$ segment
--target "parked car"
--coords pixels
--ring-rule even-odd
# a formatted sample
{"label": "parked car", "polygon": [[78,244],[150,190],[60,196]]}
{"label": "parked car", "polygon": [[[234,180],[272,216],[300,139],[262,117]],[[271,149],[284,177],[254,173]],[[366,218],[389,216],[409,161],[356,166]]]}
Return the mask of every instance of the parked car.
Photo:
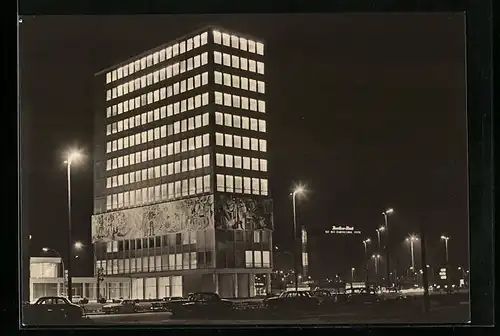
{"label": "parked car", "polygon": [[171,303],[177,302],[181,302],[186,301],[186,302],[188,301],[181,297],[165,297],[160,301],[152,302],[151,305],[150,310],[157,311],[169,311],[170,309],[169,307]]}
{"label": "parked car", "polygon": [[266,309],[272,312],[279,312],[283,313],[304,311],[311,312],[316,310],[319,308],[321,300],[317,297],[313,296],[310,292],[304,291],[289,291],[283,293],[277,297],[268,298],[264,300],[264,305]]}
{"label": "parked car", "polygon": [[380,297],[375,291],[369,290],[363,290],[358,293],[353,294],[349,294],[346,299],[346,303],[353,304],[374,304],[380,302]]}
{"label": "parked car", "polygon": [[65,297],[51,296],[39,297],[34,303],[25,306],[25,315],[23,321],[27,325],[49,325],[72,324],[78,325],[88,323],[84,308],[80,306],[72,303]]}
{"label": "parked car", "polygon": [[136,302],[133,300],[121,300],[120,302],[107,304],[102,307],[102,311],[107,314],[115,313],[133,313],[138,311],[138,307]]}
{"label": "parked car", "polygon": [[174,317],[199,317],[203,318],[206,317],[227,316],[233,312],[232,301],[221,299],[218,294],[210,292],[199,292],[190,294],[186,300],[173,301],[168,304],[168,308]]}

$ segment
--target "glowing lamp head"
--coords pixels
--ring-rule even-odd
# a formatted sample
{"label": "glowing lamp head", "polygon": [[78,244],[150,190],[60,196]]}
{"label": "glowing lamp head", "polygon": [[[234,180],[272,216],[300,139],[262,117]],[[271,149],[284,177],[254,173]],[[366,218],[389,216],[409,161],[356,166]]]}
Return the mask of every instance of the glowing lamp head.
{"label": "glowing lamp head", "polygon": [[450,238],[448,237],[443,235],[442,234],[441,239],[446,241]]}
{"label": "glowing lamp head", "polygon": [[382,226],[378,228],[378,231],[381,232],[385,231],[385,227],[383,226]]}
{"label": "glowing lamp head", "polygon": [[42,249],[43,252],[48,252],[49,250],[49,248],[45,247],[43,248]]}
{"label": "glowing lamp head", "polygon": [[68,164],[70,164],[74,162],[79,160],[82,156],[82,155],[79,151],[73,150],[74,151],[70,151],[67,155],[67,159],[64,162]]}
{"label": "glowing lamp head", "polygon": [[75,242],[74,246],[76,249],[80,249],[83,248],[83,243],[81,242]]}

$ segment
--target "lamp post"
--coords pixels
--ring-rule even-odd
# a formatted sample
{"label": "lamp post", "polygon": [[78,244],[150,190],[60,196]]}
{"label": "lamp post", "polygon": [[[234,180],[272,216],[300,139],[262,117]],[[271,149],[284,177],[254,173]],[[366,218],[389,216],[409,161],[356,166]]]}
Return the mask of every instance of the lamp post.
{"label": "lamp post", "polygon": [[67,165],[67,181],[68,201],[67,205],[68,209],[68,258],[67,262],[68,282],[68,299],[71,303],[72,299],[72,275],[71,271],[72,251],[72,235],[71,196],[71,166],[73,162],[79,159],[81,155],[79,152],[74,151],[69,153],[67,158],[65,162]]}
{"label": "lamp post", "polygon": [[370,238],[366,238],[368,239],[363,240],[364,249],[365,253],[365,264],[366,282],[366,286],[368,287],[369,278],[368,271],[368,251],[367,246],[371,241],[371,239]]}
{"label": "lamp post", "polygon": [[376,277],[376,281],[377,287],[379,282],[378,268],[379,264],[380,254],[375,254],[371,256],[374,260],[375,271]]}
{"label": "lamp post", "polygon": [[448,267],[448,240],[451,239],[447,236],[442,235],[440,239],[444,241],[445,253],[445,259],[446,267]]}
{"label": "lamp post", "polygon": [[293,234],[294,254],[293,252],[294,258],[294,268],[295,272],[294,276],[295,284],[295,290],[298,291],[298,279],[299,281],[298,274],[298,261],[300,260],[297,255],[298,254],[297,237],[297,227],[296,204],[296,197],[298,194],[302,194],[304,192],[304,188],[301,186],[297,186],[291,194],[292,196],[293,218]]}
{"label": "lamp post", "polygon": [[351,276],[352,282],[355,282],[355,268],[353,268],[355,267],[351,268]]}
{"label": "lamp post", "polygon": [[410,243],[411,264],[412,276],[413,279],[415,275],[415,267],[414,248],[414,242],[420,240],[415,235],[411,235],[411,236],[406,238],[406,241]]}
{"label": "lamp post", "polygon": [[382,212],[384,219],[386,235],[386,260],[387,284],[387,288],[391,288],[390,269],[390,252],[389,254],[390,246],[390,240],[388,222],[388,215],[393,213],[394,209],[390,208]]}
{"label": "lamp post", "polygon": [[379,251],[381,247],[381,232],[384,232],[386,227],[382,226],[377,229],[376,229],[378,241],[378,247]]}

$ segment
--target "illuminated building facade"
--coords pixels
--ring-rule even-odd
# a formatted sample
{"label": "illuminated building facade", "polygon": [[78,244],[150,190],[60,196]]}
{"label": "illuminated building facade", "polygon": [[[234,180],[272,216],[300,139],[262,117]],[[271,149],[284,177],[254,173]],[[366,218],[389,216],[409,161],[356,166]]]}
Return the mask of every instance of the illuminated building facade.
{"label": "illuminated building facade", "polygon": [[225,297],[249,297],[268,291],[270,282],[257,280],[269,278],[272,271],[271,249],[272,243],[272,203],[268,189],[267,128],[264,70],[264,44],[256,39],[216,27],[208,27],[156,48],[96,74],[96,94],[94,190],[94,214],[92,218],[92,234],[95,251],[95,270],[101,269],[106,278],[129,276],[132,280],[132,297],[140,299],[183,296],[196,291],[214,291]]}

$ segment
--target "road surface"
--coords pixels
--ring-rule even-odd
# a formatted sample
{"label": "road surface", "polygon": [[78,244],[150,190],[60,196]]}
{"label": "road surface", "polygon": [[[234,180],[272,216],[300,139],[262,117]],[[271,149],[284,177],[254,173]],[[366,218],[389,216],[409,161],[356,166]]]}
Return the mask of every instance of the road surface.
{"label": "road surface", "polygon": [[466,323],[469,319],[469,306],[464,304],[459,305],[442,307],[436,307],[426,314],[416,311],[407,311],[399,309],[380,309],[376,307],[349,307],[349,309],[332,313],[326,313],[310,314],[296,318],[291,318],[264,316],[259,317],[243,314],[241,314],[233,319],[174,319],[169,312],[153,312],[130,314],[98,315],[89,316],[93,325],[123,325],[138,324],[161,325],[240,325],[299,324],[313,325],[322,324],[407,324],[420,323],[461,324]]}

